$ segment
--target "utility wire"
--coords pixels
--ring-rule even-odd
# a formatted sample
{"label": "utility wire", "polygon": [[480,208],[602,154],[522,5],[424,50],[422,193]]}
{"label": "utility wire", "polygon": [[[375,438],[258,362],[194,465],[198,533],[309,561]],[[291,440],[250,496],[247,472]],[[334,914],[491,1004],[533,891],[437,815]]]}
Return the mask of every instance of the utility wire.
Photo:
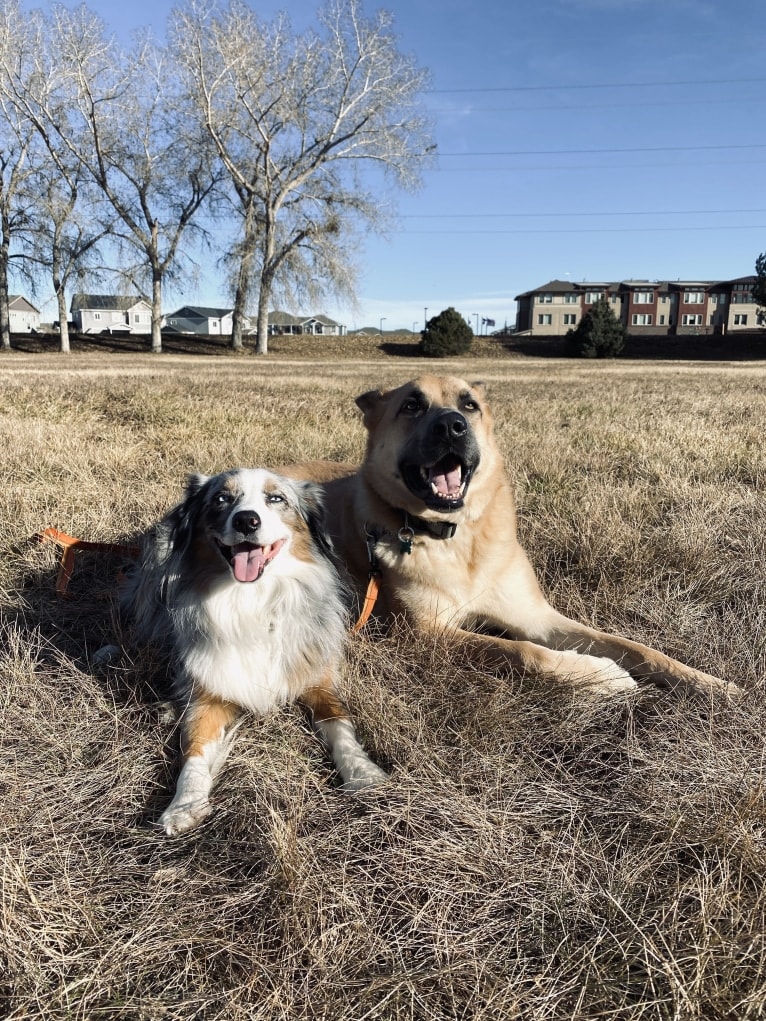
{"label": "utility wire", "polygon": [[666,87],[754,83],[766,82],[765,77],[754,77],[752,78],[674,80],[668,81],[648,81],[575,84],[554,84],[536,85],[431,89],[423,91],[430,94],[447,94],[514,92],[565,91],[575,90],[641,88]]}
{"label": "utility wire", "polygon": [[536,234],[574,234],[597,233],[640,233],[671,232],[677,234],[682,232],[727,231],[766,231],[766,225],[750,224],[752,225],[715,225],[648,227],[602,227],[562,228],[512,228],[496,230],[490,230],[479,228],[472,230],[404,230],[400,232],[405,235],[468,235],[472,234],[501,235]]}
{"label": "utility wire", "polygon": [[750,144],[727,144],[676,146],[638,147],[620,147],[577,149],[531,150],[458,152],[437,152],[440,157],[478,157],[560,155],[656,152],[674,152],[736,150],[748,150],[766,148],[766,143],[754,143]]}
{"label": "utility wire", "polygon": [[554,211],[499,213],[453,213],[403,214],[402,219],[417,219],[500,218],[558,217],[603,217],[626,216],[685,215],[709,215],[766,213],[766,208],[754,209],[708,209],[670,210],[612,211],[558,212]]}

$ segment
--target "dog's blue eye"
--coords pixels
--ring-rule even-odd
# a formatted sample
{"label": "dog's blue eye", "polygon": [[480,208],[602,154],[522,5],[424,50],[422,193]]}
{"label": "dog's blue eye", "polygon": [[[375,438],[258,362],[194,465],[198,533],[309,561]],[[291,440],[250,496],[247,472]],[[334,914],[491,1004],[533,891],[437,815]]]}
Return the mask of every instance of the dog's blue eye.
{"label": "dog's blue eye", "polygon": [[266,495],[266,502],[270,504],[276,504],[285,502],[285,498],[281,494],[277,493],[270,493]]}
{"label": "dog's blue eye", "polygon": [[232,498],[231,494],[224,492],[219,492],[214,498],[214,503],[218,506],[223,506],[231,504],[233,498]]}

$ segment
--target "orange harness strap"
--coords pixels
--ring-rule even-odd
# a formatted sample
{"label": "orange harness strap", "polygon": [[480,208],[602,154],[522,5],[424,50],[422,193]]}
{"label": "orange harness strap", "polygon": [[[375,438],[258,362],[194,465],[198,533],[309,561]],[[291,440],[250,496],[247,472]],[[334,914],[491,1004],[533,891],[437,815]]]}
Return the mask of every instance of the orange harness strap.
{"label": "orange harness strap", "polygon": [[358,619],[352,628],[352,632],[357,633],[367,622],[371,614],[378,597],[380,586],[380,575],[371,573],[368,584],[362,609]]}
{"label": "orange harness strap", "polygon": [[[83,540],[69,535],[55,528],[49,527],[38,533],[36,539],[41,543],[48,541],[56,543],[62,548],[62,552],[55,590],[58,595],[65,596],[74,570],[75,555],[78,550],[87,550],[105,553],[114,553],[136,558],[141,554],[141,547],[120,543],[99,542]],[[353,633],[358,632],[368,621],[378,597],[380,586],[380,574],[371,572],[361,613],[352,628]]]}
{"label": "orange harness strap", "polygon": [[74,571],[75,555],[78,550],[89,550],[97,552],[121,554],[135,558],[139,556],[141,551],[140,547],[126,544],[88,541],[71,536],[55,528],[46,528],[36,536],[37,540],[42,543],[48,541],[56,543],[62,548],[62,552],[56,584],[56,594],[63,596],[67,594],[68,585]]}

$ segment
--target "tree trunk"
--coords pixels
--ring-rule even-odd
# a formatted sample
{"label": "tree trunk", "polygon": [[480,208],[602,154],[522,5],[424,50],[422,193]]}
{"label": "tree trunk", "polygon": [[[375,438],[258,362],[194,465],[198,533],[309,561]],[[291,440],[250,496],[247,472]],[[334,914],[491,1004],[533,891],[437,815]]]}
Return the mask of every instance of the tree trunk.
{"label": "tree trunk", "polygon": [[162,312],[162,281],[161,276],[157,270],[153,268],[152,289],[151,337],[151,353],[162,353],[162,336],[161,332]]}
{"label": "tree trunk", "polygon": [[255,349],[256,354],[263,355],[268,354],[268,309],[270,298],[270,281],[267,282],[262,275],[259,296],[257,315],[257,336]]}
{"label": "tree trunk", "polygon": [[238,270],[234,298],[234,305],[232,319],[232,331],[231,346],[233,350],[243,350],[243,328],[247,298],[250,291],[250,281],[252,254],[248,252],[241,257]]}
{"label": "tree trunk", "polygon": [[66,296],[64,288],[59,285],[56,287],[59,319],[60,339],[60,351],[63,353],[70,353],[70,347],[66,301]]}
{"label": "tree trunk", "polygon": [[52,255],[52,282],[57,301],[60,336],[60,352],[65,353],[70,353],[70,347],[67,315],[65,287],[62,281],[60,251],[56,240],[54,239]]}
{"label": "tree trunk", "polygon": [[0,346],[6,351],[11,349],[10,334],[9,302],[8,281],[9,249],[10,245],[9,239],[10,229],[6,224],[6,218],[3,216],[3,231],[0,243]]}

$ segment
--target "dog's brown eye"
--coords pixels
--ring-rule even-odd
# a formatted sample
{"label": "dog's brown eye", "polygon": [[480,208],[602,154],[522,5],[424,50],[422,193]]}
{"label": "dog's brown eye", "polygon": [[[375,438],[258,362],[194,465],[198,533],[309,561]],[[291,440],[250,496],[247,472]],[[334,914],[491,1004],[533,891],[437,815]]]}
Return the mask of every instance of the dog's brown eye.
{"label": "dog's brown eye", "polygon": [[422,409],[422,404],[419,398],[414,396],[405,400],[400,408],[400,412],[407,414],[414,414],[418,412]]}
{"label": "dog's brown eye", "polygon": [[471,399],[463,401],[462,410],[471,412],[479,410],[479,406],[477,402]]}

